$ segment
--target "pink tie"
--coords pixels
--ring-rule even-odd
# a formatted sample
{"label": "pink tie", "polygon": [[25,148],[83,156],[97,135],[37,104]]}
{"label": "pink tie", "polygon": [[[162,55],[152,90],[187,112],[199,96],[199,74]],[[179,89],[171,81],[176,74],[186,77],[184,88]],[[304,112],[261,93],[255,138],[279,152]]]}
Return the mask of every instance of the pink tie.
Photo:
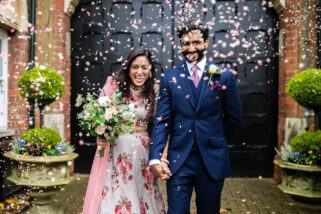
{"label": "pink tie", "polygon": [[199,77],[197,72],[199,69],[197,65],[195,65],[191,67],[191,71],[193,72],[192,77],[193,82],[196,88],[197,88],[199,81]]}

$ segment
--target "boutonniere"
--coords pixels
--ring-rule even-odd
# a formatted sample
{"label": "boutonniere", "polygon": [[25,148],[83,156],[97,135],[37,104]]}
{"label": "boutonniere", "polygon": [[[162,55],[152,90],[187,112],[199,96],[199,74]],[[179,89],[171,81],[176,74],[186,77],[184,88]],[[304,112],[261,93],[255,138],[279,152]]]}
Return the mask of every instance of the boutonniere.
{"label": "boutonniere", "polygon": [[213,91],[216,89],[221,89],[222,88],[219,81],[212,82],[211,80],[210,85],[210,90]]}
{"label": "boutonniere", "polygon": [[212,77],[214,76],[215,77],[221,77],[222,70],[217,66],[216,66],[213,64],[212,63],[206,71],[206,74],[210,77],[208,83],[208,85],[210,85]]}

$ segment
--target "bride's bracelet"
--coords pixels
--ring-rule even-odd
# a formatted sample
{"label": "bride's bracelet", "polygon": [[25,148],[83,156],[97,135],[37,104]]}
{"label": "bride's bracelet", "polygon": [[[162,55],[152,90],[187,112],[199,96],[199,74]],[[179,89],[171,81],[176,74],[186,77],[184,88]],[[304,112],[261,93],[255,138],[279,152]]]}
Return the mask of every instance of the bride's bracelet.
{"label": "bride's bracelet", "polygon": [[167,159],[161,158],[161,162],[162,161],[166,163],[169,164],[169,161]]}

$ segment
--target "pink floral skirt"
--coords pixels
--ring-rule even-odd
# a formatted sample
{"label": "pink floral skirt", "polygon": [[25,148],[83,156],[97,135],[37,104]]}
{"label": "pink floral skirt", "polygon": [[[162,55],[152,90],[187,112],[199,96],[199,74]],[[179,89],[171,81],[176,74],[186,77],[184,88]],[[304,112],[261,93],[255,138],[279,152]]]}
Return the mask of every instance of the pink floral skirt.
{"label": "pink floral skirt", "polygon": [[102,198],[99,205],[99,213],[108,214],[148,214],[146,213],[155,214],[165,213],[165,210],[159,185],[157,180],[148,168],[148,157],[150,140],[146,132],[137,132],[132,134],[128,133],[124,134],[118,138],[116,144],[110,147],[108,163],[107,164],[104,184],[101,191]]}

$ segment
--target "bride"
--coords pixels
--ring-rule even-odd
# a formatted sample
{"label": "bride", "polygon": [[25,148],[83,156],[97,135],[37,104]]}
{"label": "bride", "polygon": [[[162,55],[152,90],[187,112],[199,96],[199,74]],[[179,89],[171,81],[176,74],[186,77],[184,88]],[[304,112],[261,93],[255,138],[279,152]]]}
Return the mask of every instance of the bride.
{"label": "bride", "polygon": [[[104,157],[95,156],[90,175],[85,198],[83,210],[83,214],[110,213],[135,213],[139,214],[152,213],[165,213],[165,209],[160,189],[157,180],[148,168],[148,157],[150,140],[148,132],[150,123],[155,107],[155,84],[154,82],[155,70],[150,51],[139,48],[134,48],[129,54],[115,77],[109,77],[101,92],[102,96],[112,96],[117,89],[122,93],[124,104],[135,103],[135,113],[138,119],[135,125],[135,131],[132,133],[125,133],[119,136],[119,137],[114,145],[107,144],[105,139],[97,138],[97,144],[105,149],[105,153]],[[162,179],[168,179],[170,174],[166,159],[167,148],[166,146],[162,159],[162,164],[164,172]]]}

